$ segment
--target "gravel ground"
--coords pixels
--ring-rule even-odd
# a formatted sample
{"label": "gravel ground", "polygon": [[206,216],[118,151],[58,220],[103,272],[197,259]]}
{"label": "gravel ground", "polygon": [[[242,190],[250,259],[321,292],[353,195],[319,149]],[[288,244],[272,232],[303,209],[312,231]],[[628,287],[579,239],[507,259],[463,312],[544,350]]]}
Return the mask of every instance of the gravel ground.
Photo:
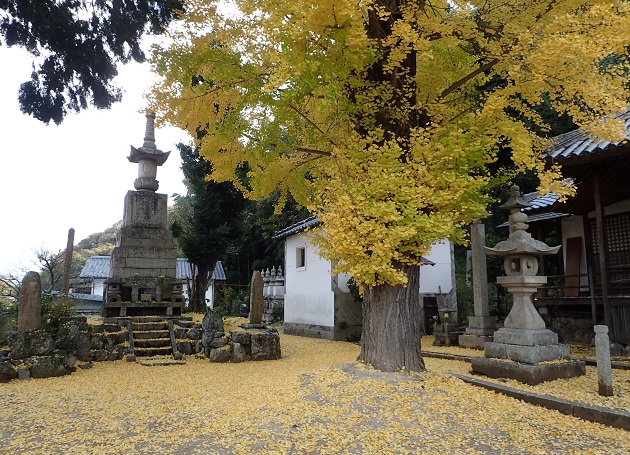
{"label": "gravel ground", "polygon": [[[303,338],[282,335],[282,360],[236,364],[216,364],[189,356],[185,365],[147,367],[125,361],[97,363],[90,369],[77,371],[70,376],[0,384],[0,454],[19,454],[361,454],[630,454],[630,432],[581,420],[468,385],[449,375],[449,371],[467,374],[470,368],[466,362],[426,358],[427,372],[420,374],[382,373],[355,362],[360,348],[355,344]],[[537,393],[556,393],[555,389],[574,393],[584,387],[582,399],[595,400],[592,378],[578,383],[576,378],[536,386]],[[606,406],[626,406],[625,397],[612,397]],[[615,373],[615,384],[630,380]]]}

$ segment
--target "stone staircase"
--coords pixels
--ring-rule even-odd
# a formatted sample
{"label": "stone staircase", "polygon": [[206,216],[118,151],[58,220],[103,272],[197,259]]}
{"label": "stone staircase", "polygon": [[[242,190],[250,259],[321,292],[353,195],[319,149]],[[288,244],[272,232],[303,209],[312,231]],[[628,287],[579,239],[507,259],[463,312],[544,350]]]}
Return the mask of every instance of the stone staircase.
{"label": "stone staircase", "polygon": [[[138,360],[141,364],[147,366],[179,364],[185,363],[182,353],[177,351],[180,342],[189,343],[193,340],[187,339],[185,331],[188,328],[192,329],[194,325],[192,317],[138,316],[127,316],[125,317],[112,317],[103,319],[105,324],[120,326],[127,328],[129,345],[127,360],[134,361]],[[200,333],[194,340],[200,340]],[[188,355],[193,352],[184,352]]]}
{"label": "stone staircase", "polygon": [[159,317],[140,317],[136,318],[130,318],[129,323],[131,325],[134,347],[134,354],[138,357],[143,357],[164,356],[173,355],[173,351],[168,323],[168,321]]}

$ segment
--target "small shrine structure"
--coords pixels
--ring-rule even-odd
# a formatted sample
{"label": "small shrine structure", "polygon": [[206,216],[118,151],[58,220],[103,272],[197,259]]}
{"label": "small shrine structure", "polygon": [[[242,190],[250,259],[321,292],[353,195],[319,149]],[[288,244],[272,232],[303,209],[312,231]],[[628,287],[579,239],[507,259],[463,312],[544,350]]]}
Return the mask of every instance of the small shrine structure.
{"label": "small shrine structure", "polygon": [[561,246],[550,247],[543,242],[533,239],[527,231],[527,215],[520,210],[530,205],[521,196],[518,186],[512,186],[510,199],[501,207],[509,210],[510,235],[508,239],[500,242],[493,248],[485,247],[485,253],[504,257],[504,269],[507,276],[498,277],[497,281],[513,295],[513,306],[504,323],[504,327],[495,332],[493,341],[485,343],[484,352],[486,357],[473,357],[471,361],[473,371],[495,378],[502,377],[511,378],[532,385],[551,380],[585,375],[584,362],[571,360],[569,346],[558,343],[558,335],[545,327],[545,322],[533,306],[532,296],[547,280],[547,276],[537,276],[538,268],[538,256],[556,254]]}
{"label": "small shrine structure", "polygon": [[156,193],[160,183],[156,180],[157,168],[165,163],[170,153],[158,150],[155,144],[154,124],[155,114],[147,114],[144,142],[141,148],[131,147],[131,152],[128,158],[130,162],[138,164],[138,177],[134,183],[136,191],[130,190],[125,197],[122,227],[117,236],[116,245],[112,253],[109,277],[105,282],[104,303],[105,317],[116,317],[153,315],[172,316],[180,315],[185,302],[182,282],[176,278],[177,253],[171,233],[167,226],[167,194]]}

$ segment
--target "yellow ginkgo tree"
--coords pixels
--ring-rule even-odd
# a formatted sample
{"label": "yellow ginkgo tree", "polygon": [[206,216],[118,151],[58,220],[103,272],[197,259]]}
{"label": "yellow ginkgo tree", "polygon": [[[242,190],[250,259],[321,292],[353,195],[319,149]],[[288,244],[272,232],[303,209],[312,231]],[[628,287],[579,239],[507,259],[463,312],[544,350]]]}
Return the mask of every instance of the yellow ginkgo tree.
{"label": "yellow ginkgo tree", "polygon": [[485,215],[492,186],[506,183],[507,172],[496,165],[498,151],[509,151],[513,169],[536,171],[543,191],[558,190],[559,169],[544,166],[543,151],[547,144],[537,133],[547,126],[536,108],[544,97],[557,113],[568,113],[575,123],[612,139],[620,129],[614,121],[592,122],[626,107],[627,99],[630,2],[618,0],[421,0],[233,0],[229,2],[190,0],[179,24],[172,31],[171,40],[155,49],[152,66],[162,78],[151,93],[151,104],[162,120],[186,129],[196,138],[201,155],[213,163],[212,180],[233,180],[249,197],[258,198],[278,189],[291,193],[323,221],[323,232],[315,238],[320,252],[340,270],[352,274],[364,290],[364,317],[361,359],[384,371],[424,370],[420,350],[420,306],[418,292],[418,266],[432,243],[447,237],[457,242],[466,240],[462,226]]}

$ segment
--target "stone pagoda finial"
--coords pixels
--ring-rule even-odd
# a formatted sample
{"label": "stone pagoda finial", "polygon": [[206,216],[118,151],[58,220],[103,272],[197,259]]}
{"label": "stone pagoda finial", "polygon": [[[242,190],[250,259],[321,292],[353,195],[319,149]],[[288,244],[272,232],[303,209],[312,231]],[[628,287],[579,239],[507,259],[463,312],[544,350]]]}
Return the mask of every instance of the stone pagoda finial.
{"label": "stone pagoda finial", "polygon": [[156,151],[154,127],[155,113],[150,113],[146,114],[146,122],[144,140],[143,144],[142,149],[146,151],[151,151],[155,152]]}
{"label": "stone pagoda finial", "polygon": [[159,183],[156,179],[157,171],[157,167],[163,165],[171,152],[163,152],[157,149],[155,142],[154,126],[155,116],[153,112],[146,114],[146,123],[143,147],[137,148],[131,146],[131,152],[128,158],[130,162],[138,163],[138,177],[133,184],[136,190],[150,191],[154,192],[158,189]]}

